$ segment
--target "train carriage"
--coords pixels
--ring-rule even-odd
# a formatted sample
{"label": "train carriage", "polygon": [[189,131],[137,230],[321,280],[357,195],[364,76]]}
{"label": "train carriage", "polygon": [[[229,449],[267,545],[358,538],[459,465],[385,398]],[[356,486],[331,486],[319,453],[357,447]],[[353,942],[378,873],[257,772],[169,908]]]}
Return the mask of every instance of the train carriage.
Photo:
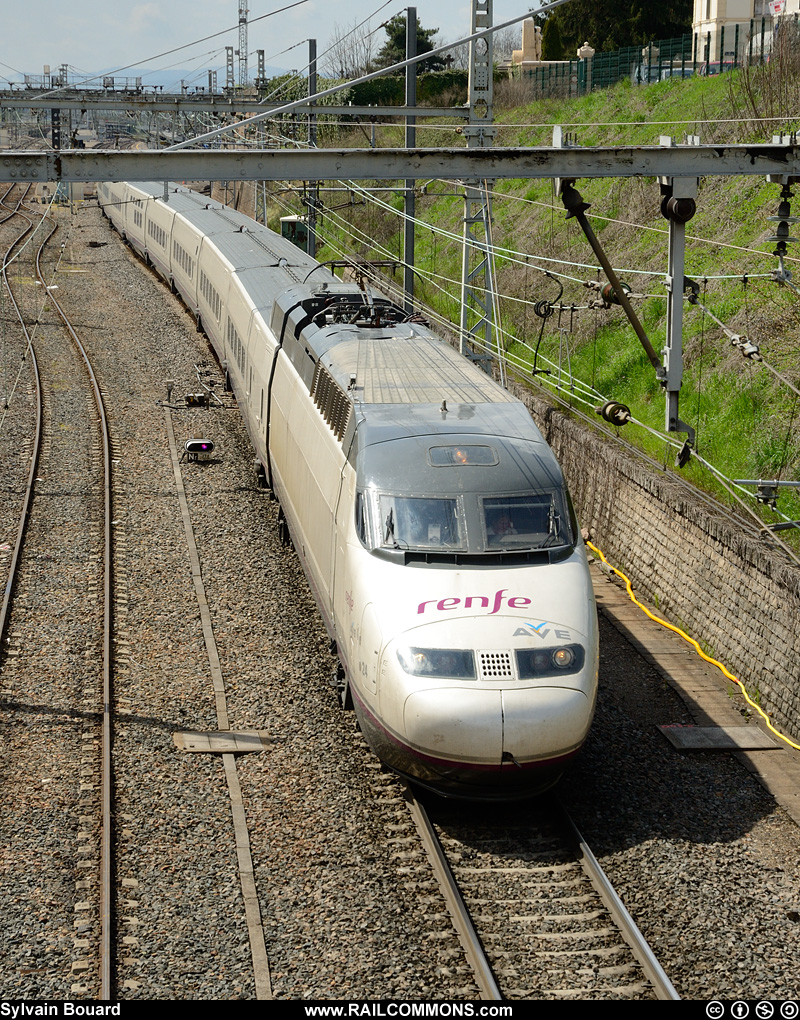
{"label": "train carriage", "polygon": [[266,479],[275,494],[342,667],[343,700],[352,705],[370,745],[389,767],[445,795],[477,799],[516,799],[550,787],[587,737],[596,699],[598,651],[596,612],[583,542],[558,463],[522,404],[423,325],[376,290],[340,280],[280,235],[204,197],[172,187],[164,204],[163,185],[102,185],[99,196],[116,228],[128,232],[113,202],[145,203],[148,219],[170,235],[161,274],[172,281],[209,336],[236,395]]}

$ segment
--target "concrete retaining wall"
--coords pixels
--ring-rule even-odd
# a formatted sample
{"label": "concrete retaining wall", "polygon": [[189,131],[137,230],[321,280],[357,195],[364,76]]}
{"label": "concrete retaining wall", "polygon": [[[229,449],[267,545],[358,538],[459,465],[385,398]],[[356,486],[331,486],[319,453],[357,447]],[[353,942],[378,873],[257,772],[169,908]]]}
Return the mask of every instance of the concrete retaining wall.
{"label": "concrete retaining wall", "polygon": [[800,568],[790,564],[784,554],[772,550],[671,478],[598,433],[577,422],[539,398],[519,389],[516,394],[524,400],[563,467],[582,526],[612,564],[629,576],[637,593],[659,606],[666,619],[684,629],[746,685],[751,695],[771,717],[775,726],[795,740],[800,739]]}

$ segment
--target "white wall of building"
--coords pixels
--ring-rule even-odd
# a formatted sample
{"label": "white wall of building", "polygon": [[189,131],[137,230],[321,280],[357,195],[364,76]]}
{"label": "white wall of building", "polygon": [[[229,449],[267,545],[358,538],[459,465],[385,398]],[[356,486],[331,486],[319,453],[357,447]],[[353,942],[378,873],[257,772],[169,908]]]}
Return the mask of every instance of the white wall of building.
{"label": "white wall of building", "polygon": [[[753,53],[761,44],[761,17],[768,19],[765,34],[767,47],[771,44],[773,15],[794,15],[800,12],[800,0],[694,0],[692,31],[695,37],[697,50],[696,54],[698,61],[705,60],[707,48],[711,62],[720,61],[720,50],[724,47],[723,61],[733,60],[735,55],[738,62],[746,59],[748,54],[751,20],[756,19],[759,23],[754,26]],[[738,29],[738,48],[737,43],[737,25]]]}

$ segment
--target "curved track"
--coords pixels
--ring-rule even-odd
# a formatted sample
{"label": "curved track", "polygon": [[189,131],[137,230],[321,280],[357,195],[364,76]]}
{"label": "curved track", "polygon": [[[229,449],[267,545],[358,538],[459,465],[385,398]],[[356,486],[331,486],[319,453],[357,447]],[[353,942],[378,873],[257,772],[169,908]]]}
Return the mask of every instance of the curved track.
{"label": "curved track", "polygon": [[[2,603],[0,607],[0,651],[5,646],[11,600],[33,494],[33,488],[41,450],[42,428],[42,407],[41,384],[37,360],[23,312],[15,297],[8,278],[8,267],[16,248],[20,248],[28,235],[34,228],[33,219],[23,216],[23,228],[5,252],[2,265],[2,285],[9,298],[20,327],[23,339],[22,361],[29,356],[32,384],[35,397],[35,413],[33,443],[27,477],[22,496],[16,536],[5,580]],[[18,214],[30,187],[26,186],[5,214],[0,219],[0,224],[4,224]],[[0,199],[0,206],[4,206],[14,189],[14,185]],[[8,411],[8,402],[3,410]]]}
{"label": "curved track", "polygon": [[[34,709],[27,700],[32,677],[51,671],[69,676],[69,646],[73,640],[87,643],[84,655],[98,664],[88,669],[102,675],[102,690],[91,687],[91,676],[79,695],[77,675],[64,703],[55,700],[39,711],[60,711],[73,720],[86,717],[81,746],[72,739],[72,754],[95,770],[94,754],[80,755],[79,748],[91,749],[95,741],[95,719],[100,715],[100,818],[82,816],[92,823],[82,837],[82,856],[95,858],[97,881],[88,882],[93,894],[80,900],[99,921],[100,939],[80,939],[72,969],[75,974],[89,974],[99,960],[99,997],[111,998],[112,914],[111,722],[110,717],[113,624],[110,437],[101,392],[84,348],[46,280],[45,249],[57,229],[21,210],[24,194],[8,217],[17,214],[28,223],[4,260],[3,280],[25,336],[36,390],[36,433],[0,617],[0,633],[5,640],[4,687],[21,720]],[[41,228],[46,232],[25,255],[36,276],[20,285],[32,291],[36,308],[26,313],[23,300],[8,277],[7,264],[14,248],[22,258],[22,239]],[[65,615],[63,635],[53,635],[48,609],[56,609],[61,598]],[[70,556],[59,538],[74,548],[84,545],[94,579],[88,578],[79,557]],[[102,587],[102,613],[96,614],[94,591]],[[47,301],[53,306],[61,325],[48,320]],[[92,414],[85,403],[87,383],[92,395]],[[102,497],[96,491],[97,471],[102,478]],[[85,810],[80,794],[90,792],[82,784],[77,808]],[[84,585],[86,598],[74,596]],[[86,878],[75,887],[85,892]],[[48,591],[42,612],[42,591]],[[35,320],[30,330],[25,317]],[[18,750],[24,757],[23,739]]]}
{"label": "curved track", "polygon": [[[102,822],[100,881],[101,942],[100,950],[101,999],[111,999],[112,981],[113,852],[112,791],[113,782],[111,754],[112,730],[111,708],[112,694],[112,634],[114,625],[111,448],[110,430],[100,387],[85,348],[59,302],[51,291],[48,296],[85,367],[98,417],[99,435],[102,449],[101,462],[103,478],[103,546],[102,567],[103,589],[102,705],[101,798]],[[47,286],[41,263],[41,255],[48,236],[37,253],[36,262],[37,277],[43,288]]]}

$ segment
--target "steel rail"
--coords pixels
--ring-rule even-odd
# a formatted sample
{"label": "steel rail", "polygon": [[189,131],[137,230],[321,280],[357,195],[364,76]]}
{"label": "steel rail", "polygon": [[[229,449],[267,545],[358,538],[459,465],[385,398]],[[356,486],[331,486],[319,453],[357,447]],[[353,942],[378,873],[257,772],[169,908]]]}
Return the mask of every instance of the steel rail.
{"label": "steel rail", "polygon": [[[23,193],[22,197],[18,200],[17,204],[13,210],[9,210],[8,215],[3,217],[0,222],[4,223],[19,211],[19,207],[30,189],[29,185]],[[0,206],[5,206],[6,201],[16,185],[12,183],[4,194],[0,198]]]}
{"label": "steel rail", "polygon": [[[410,785],[404,783],[404,797],[445,898],[448,909],[481,993],[481,999],[500,1000],[504,997],[497,983],[441,844],[427,813],[416,797]],[[657,998],[661,1000],[679,1000],[679,996],[632,917],[611,884],[597,860],[561,802],[554,798],[551,801],[553,811],[572,843],[576,858],[653,988]]]}
{"label": "steel rail", "polygon": [[474,975],[483,1000],[500,1000],[504,998],[498,986],[491,968],[438,838],[427,814],[408,784],[404,783],[404,796],[443,894],[456,931]]}
{"label": "steel rail", "polygon": [[[24,320],[24,316],[15,298],[7,276],[7,269],[10,253],[34,228],[33,222],[29,220],[29,225],[17,238],[6,252],[2,266],[2,280],[21,325],[25,337],[33,375],[36,402],[34,439],[30,465],[17,533],[9,568],[9,573],[0,607],[0,649],[4,648],[11,604],[33,499],[35,480],[37,476],[42,444],[42,427],[43,409],[40,373],[31,337]],[[21,204],[30,188],[26,189],[12,215],[18,212]],[[9,195],[8,191],[3,200]]]}
{"label": "steel rail", "polygon": [[621,932],[660,1000],[680,1000],[679,995],[656,958],[643,935],[617,893],[594,855],[561,802],[554,800],[554,807],[561,817],[563,824],[575,840],[583,869]]}
{"label": "steel rail", "polygon": [[[111,726],[113,602],[112,491],[110,431],[100,388],[88,355],[62,307],[52,292],[48,290],[47,294],[70,336],[83,361],[88,374],[100,420],[104,465],[104,560],[103,697],[101,803],[102,811],[100,911],[101,915],[100,968],[100,1000],[110,1001],[112,992],[113,878],[112,827],[112,789],[113,779],[111,763],[112,731]],[[36,270],[42,285],[47,286],[40,265],[40,257],[45,245],[55,231],[56,226],[43,243],[36,256]]]}

